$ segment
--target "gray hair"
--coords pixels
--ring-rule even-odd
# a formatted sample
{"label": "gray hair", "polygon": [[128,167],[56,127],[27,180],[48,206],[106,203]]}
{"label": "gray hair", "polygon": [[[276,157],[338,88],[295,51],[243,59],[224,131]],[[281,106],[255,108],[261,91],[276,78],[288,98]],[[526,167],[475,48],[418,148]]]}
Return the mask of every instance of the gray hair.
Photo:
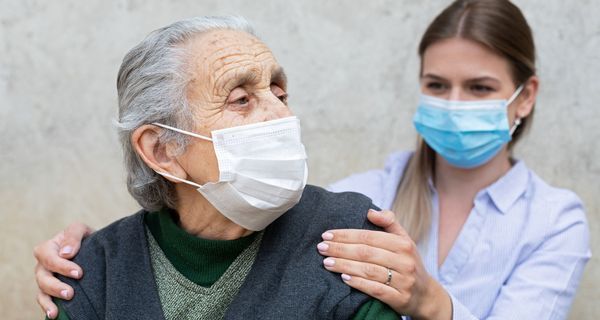
{"label": "gray hair", "polygon": [[[118,74],[117,83],[119,114],[118,128],[120,141],[124,150],[125,165],[128,176],[127,181],[128,191],[143,208],[149,211],[157,211],[164,207],[174,208],[177,202],[174,185],[148,167],[134,149],[131,140],[132,133],[140,126],[156,122],[190,131],[193,126],[193,115],[186,94],[187,85],[191,80],[189,65],[191,53],[185,44],[191,39],[200,34],[215,30],[238,30],[255,35],[252,27],[243,17],[226,16],[222,17],[196,17],[179,21],[150,33],[143,41],[128,52],[124,58]],[[179,152],[185,151],[189,137],[169,130],[162,130],[159,139],[159,143],[175,143]]]}

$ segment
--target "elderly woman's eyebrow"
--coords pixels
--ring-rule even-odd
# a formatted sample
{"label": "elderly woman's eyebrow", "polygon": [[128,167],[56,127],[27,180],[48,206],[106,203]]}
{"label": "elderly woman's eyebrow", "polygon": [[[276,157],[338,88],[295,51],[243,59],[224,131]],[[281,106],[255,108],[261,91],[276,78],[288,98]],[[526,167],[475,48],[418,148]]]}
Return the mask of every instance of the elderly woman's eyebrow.
{"label": "elderly woman's eyebrow", "polygon": [[[283,67],[279,66],[272,70],[271,77],[271,83],[274,83],[280,86],[285,86],[287,83],[287,77],[284,71]],[[284,89],[286,88],[281,88]]]}
{"label": "elderly woman's eyebrow", "polygon": [[[236,72],[235,76],[227,81],[225,85],[226,89],[232,89],[249,84],[256,83],[259,79],[259,75],[251,70],[246,70],[242,72]],[[217,84],[219,81],[217,78]],[[222,77],[226,75],[224,74]]]}
{"label": "elderly woman's eyebrow", "polygon": [[[251,70],[246,70],[246,71],[236,74],[234,78],[230,79],[225,86],[227,88],[231,90],[232,89],[249,84],[256,83],[259,79],[259,75]],[[270,82],[282,87],[282,89],[285,89],[287,82],[287,77],[284,70],[282,66],[276,66],[271,72],[271,78]]]}

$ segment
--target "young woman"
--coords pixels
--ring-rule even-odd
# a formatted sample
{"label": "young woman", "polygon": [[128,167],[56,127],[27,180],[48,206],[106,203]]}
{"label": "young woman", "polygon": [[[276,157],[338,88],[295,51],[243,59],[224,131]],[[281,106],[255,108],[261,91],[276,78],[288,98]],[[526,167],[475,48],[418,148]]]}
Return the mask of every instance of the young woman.
{"label": "young woman", "polygon": [[[370,196],[376,205],[393,211],[401,226],[392,223],[385,233],[354,230],[337,230],[324,233],[319,249],[326,258],[323,265],[330,270],[341,273],[346,283],[387,303],[397,311],[416,316],[431,308],[451,311],[454,319],[504,318],[509,319],[566,319],[585,264],[590,257],[588,228],[581,202],[574,193],[549,186],[518,160],[511,159],[511,150],[531,123],[539,83],[535,69],[535,51],[531,30],[519,9],[506,0],[460,0],[451,4],[428,27],[419,44],[421,97],[413,122],[420,136],[415,153],[395,153],[390,156],[384,169],[352,176],[330,186],[333,191],[357,191]],[[394,214],[385,212],[376,219],[393,221]]]}
{"label": "young woman", "polygon": [[[531,30],[519,9],[507,0],[457,0],[435,18],[423,36],[419,47],[421,96],[413,122],[420,136],[415,153],[392,153],[384,169],[355,175],[334,184],[329,189],[336,191],[356,191],[368,195],[383,211],[369,213],[369,220],[385,228],[387,232],[356,230],[330,230],[323,233],[323,242],[316,247],[324,257],[324,267],[339,274],[347,284],[388,304],[397,312],[419,318],[452,319],[562,319],[566,318],[585,265],[590,257],[588,228],[581,202],[574,193],[549,186],[521,162],[511,158],[511,150],[531,124],[539,82],[535,68],[535,50]],[[58,296],[65,286],[51,276],[48,270],[68,275],[72,270],[81,276],[79,267],[59,257],[58,248],[67,248],[62,258],[71,258],[87,230],[85,226],[76,224],[67,229],[64,242],[58,236],[38,247],[37,279],[43,292]],[[37,299],[45,310],[54,308],[48,296],[42,293]]]}

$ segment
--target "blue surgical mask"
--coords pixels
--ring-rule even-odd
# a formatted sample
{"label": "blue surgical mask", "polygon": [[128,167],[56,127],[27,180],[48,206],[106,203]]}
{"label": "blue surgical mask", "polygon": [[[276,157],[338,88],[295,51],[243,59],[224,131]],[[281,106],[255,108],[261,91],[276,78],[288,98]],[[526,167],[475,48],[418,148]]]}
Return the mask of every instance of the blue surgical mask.
{"label": "blue surgical mask", "polygon": [[513,133],[520,123],[520,118],[516,120],[513,126],[509,128],[507,110],[509,105],[513,102],[523,89],[522,84],[508,100],[451,101],[421,94],[418,108],[413,120],[414,125],[427,144],[452,165],[461,168],[473,168],[485,164],[497,154],[502,149],[503,145],[510,141]]}

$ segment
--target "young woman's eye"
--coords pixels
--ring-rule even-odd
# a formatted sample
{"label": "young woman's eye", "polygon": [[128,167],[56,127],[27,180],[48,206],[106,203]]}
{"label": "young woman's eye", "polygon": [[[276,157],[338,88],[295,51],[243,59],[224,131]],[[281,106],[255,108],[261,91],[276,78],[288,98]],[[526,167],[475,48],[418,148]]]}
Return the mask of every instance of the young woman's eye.
{"label": "young woman's eye", "polygon": [[472,85],[470,90],[476,93],[488,93],[494,91],[491,87],[483,85]]}
{"label": "young woman's eye", "polygon": [[441,90],[446,89],[446,85],[440,82],[429,82],[431,83],[427,83],[426,87],[431,90],[437,91]]}

